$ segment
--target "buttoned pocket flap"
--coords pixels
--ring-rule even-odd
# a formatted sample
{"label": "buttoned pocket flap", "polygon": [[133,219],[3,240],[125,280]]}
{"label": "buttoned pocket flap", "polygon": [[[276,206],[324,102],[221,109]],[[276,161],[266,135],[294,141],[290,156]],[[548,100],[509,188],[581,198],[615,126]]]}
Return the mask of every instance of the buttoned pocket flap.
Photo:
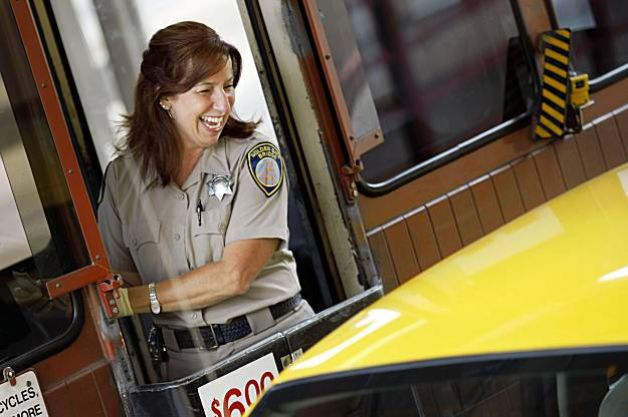
{"label": "buttoned pocket flap", "polygon": [[211,211],[205,211],[201,213],[201,220],[199,225],[198,216],[193,224],[192,231],[194,236],[205,234],[222,234],[226,227],[226,222],[222,216],[215,212]]}
{"label": "buttoned pocket flap", "polygon": [[137,224],[129,225],[128,228],[130,231],[127,244],[131,247],[137,249],[148,243],[158,243],[160,234],[161,224],[157,221],[145,221]]}

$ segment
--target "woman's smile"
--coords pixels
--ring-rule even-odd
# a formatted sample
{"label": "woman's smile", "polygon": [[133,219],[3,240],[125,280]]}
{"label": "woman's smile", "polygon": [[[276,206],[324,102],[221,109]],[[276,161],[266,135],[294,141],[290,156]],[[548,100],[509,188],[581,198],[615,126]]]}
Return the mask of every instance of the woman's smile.
{"label": "woman's smile", "polygon": [[203,125],[209,130],[213,132],[221,132],[225,122],[226,122],[227,116],[213,116],[205,115],[200,118]]}

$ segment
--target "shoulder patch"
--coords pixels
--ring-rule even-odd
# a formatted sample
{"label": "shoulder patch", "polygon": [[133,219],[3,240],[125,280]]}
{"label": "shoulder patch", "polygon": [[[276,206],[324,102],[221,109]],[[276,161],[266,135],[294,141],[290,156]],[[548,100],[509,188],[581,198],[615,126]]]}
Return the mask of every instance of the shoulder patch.
{"label": "shoulder patch", "polygon": [[267,197],[274,195],[279,189],[282,183],[284,175],[284,165],[279,151],[275,145],[269,142],[261,142],[250,149],[247,153],[247,162],[249,171],[254,181]]}

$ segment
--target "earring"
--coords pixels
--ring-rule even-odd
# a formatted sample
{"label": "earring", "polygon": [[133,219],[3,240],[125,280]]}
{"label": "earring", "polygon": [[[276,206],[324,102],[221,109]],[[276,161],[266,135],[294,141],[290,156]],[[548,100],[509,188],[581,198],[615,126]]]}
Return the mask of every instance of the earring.
{"label": "earring", "polygon": [[163,102],[160,102],[160,106],[166,111],[171,119],[174,119],[174,117],[171,110],[171,107],[167,107]]}

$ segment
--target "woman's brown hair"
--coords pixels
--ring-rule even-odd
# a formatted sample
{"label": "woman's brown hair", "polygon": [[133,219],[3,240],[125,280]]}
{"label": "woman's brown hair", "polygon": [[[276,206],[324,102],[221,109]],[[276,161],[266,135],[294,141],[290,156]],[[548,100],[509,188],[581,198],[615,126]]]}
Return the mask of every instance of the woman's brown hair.
{"label": "woman's brown hair", "polygon": [[[186,92],[199,82],[221,70],[228,60],[231,60],[235,85],[237,86],[241,73],[242,60],[239,52],[235,47],[223,41],[214,30],[201,23],[188,21],[174,24],[156,32],[150,40],[148,49],[144,51],[139,78],[136,85],[135,94],[134,112],[124,118],[123,127],[128,128],[121,151],[130,152],[139,163],[142,176],[146,178],[156,177],[163,187],[173,181],[179,171],[182,150],[175,126],[167,112],[160,107],[161,98]],[[238,138],[246,138],[252,134],[258,123],[241,121],[230,115],[220,137],[226,136]]]}

